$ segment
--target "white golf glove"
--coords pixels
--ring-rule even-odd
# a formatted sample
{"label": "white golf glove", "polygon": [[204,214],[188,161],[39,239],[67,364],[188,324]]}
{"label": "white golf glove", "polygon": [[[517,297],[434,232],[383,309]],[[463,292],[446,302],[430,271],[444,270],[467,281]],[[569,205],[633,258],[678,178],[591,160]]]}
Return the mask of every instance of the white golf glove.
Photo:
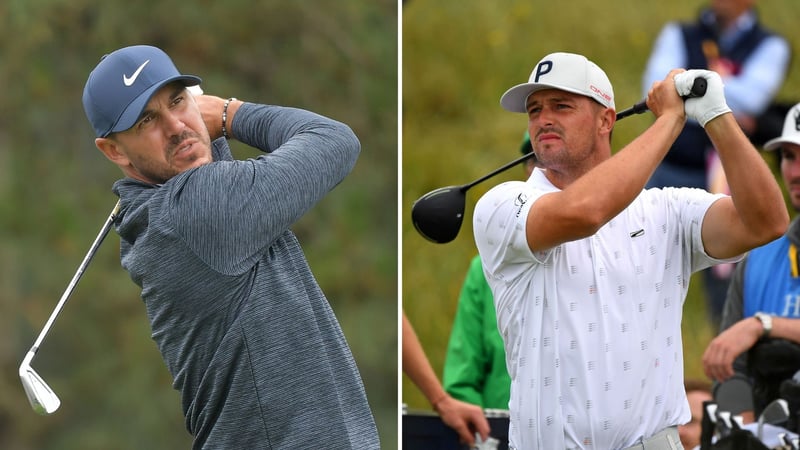
{"label": "white golf glove", "polygon": [[726,103],[724,93],[724,86],[721,78],[718,73],[707,70],[701,70],[693,69],[675,75],[674,79],[677,91],[682,96],[686,96],[690,94],[694,80],[698,77],[706,78],[707,84],[707,89],[705,95],[701,97],[687,98],[684,103],[685,112],[688,117],[698,121],[704,128],[707,122],[723,114],[732,111]]}

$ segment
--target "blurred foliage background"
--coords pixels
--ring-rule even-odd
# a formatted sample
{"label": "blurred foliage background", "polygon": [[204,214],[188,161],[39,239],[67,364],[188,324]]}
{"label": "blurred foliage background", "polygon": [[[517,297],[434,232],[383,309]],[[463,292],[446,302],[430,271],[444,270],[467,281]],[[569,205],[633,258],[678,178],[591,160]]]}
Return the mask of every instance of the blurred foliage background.
{"label": "blurred foliage background", "polygon": [[[464,184],[480,177],[519,156],[519,145],[527,125],[527,115],[509,113],[499,106],[499,98],[509,87],[526,81],[535,64],[547,53],[565,51],[583,54],[603,68],[613,83],[618,111],[633,105],[644,96],[641,77],[653,43],[662,26],[669,20],[692,20],[707,2],[703,0],[676,0],[663,2],[632,0],[601,1],[585,0],[554,2],[539,0],[510,0],[499,3],[474,0],[410,0],[404,4],[402,15],[402,203],[401,207],[402,303],[437,373],[441,377],[444,357],[460,289],[471,258],[477,253],[472,236],[471,218],[476,200],[495,184],[524,177],[521,165],[468,190],[466,212],[460,234],[453,242],[443,245],[430,243],[417,234],[410,220],[411,206],[417,198],[438,187]],[[703,377],[700,356],[715,332],[707,321],[701,276],[694,276],[685,306],[683,329],[686,376]],[[800,101],[800,67],[797,60],[800,43],[797,27],[800,5],[796,0],[772,0],[756,2],[763,24],[785,35],[793,46],[794,61],[778,99]],[[612,149],[619,150],[652,123],[652,113],[626,118],[615,126]],[[403,376],[401,400],[412,409],[430,410],[430,405],[407,377]],[[774,169],[776,162],[767,158]]]}
{"label": "blurred foliage background", "polygon": [[[0,2],[0,85],[5,86],[0,98],[0,327],[4,331],[0,344],[0,449],[171,449],[191,447],[176,392],[152,339],[139,292],[119,263],[119,237],[110,233],[35,358],[34,367],[62,399],[61,410],[42,418],[31,410],[17,375],[18,365],[38,334],[116,201],[110,186],[122,173],[94,148],[92,131],[82,109],[81,94],[87,76],[103,54],[131,44],[152,44],[167,50],[181,71],[202,76],[204,90],[209,94],[308,109],[349,124],[362,141],[362,155],[352,174],[293,228],[302,242],[312,268],[338,316],[360,368],[385,449],[397,442],[397,338],[398,6],[394,0],[359,0],[286,2],[233,0],[221,1],[15,0]],[[256,152],[234,143],[234,155],[245,159]]]}

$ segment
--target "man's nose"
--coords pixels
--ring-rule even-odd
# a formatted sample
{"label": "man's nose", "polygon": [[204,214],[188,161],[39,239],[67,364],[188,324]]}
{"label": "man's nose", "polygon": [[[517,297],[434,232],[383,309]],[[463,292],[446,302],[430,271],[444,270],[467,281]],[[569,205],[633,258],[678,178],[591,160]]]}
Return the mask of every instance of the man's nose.
{"label": "man's nose", "polygon": [[168,111],[162,114],[164,126],[168,132],[169,135],[178,134],[186,127],[185,123],[180,115],[173,112]]}

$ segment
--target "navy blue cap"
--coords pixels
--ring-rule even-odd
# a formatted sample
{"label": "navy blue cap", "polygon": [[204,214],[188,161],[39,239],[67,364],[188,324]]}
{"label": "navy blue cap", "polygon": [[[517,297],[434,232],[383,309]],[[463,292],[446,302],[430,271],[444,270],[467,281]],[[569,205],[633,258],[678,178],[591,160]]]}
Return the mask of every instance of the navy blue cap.
{"label": "navy blue cap", "polygon": [[179,81],[188,86],[199,85],[202,80],[198,77],[191,75],[182,75],[167,54],[157,47],[143,45],[122,48],[104,56],[100,62],[90,74],[85,86],[82,99],[85,112],[95,131],[97,137],[105,137],[112,133],[127,130],[135,124],[152,96],[159,89],[170,82]]}

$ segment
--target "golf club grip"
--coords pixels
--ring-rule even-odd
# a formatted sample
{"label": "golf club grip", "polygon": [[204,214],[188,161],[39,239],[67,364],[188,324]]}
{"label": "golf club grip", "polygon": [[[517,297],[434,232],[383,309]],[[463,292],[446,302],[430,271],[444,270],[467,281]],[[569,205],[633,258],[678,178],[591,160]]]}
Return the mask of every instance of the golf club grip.
{"label": "golf club grip", "polygon": [[[689,95],[683,97],[683,99],[701,97],[705,95],[707,88],[707,82],[705,78],[701,77],[696,77],[691,88]],[[617,115],[616,119],[619,120],[634,114],[641,114],[649,110],[646,104],[646,99],[643,99],[632,107],[619,112]]]}

